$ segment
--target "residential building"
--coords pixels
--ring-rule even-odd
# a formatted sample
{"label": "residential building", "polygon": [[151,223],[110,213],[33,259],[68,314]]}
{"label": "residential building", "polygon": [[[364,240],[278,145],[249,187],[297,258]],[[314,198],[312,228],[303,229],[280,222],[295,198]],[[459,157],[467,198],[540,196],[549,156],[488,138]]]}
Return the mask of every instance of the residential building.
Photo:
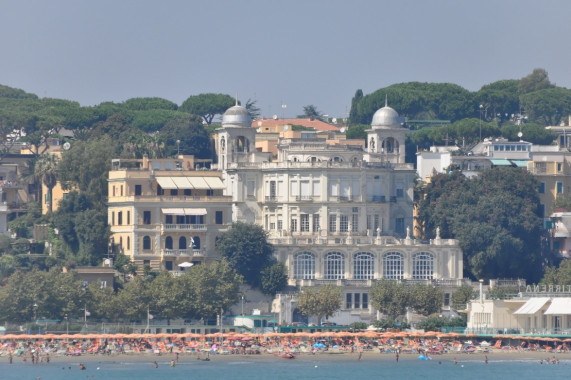
{"label": "residential building", "polygon": [[204,263],[215,259],[215,238],[221,232],[227,230],[231,222],[231,197],[223,195],[224,187],[220,172],[212,170],[203,170],[209,163],[182,155],[175,159],[114,159],[108,180],[109,192],[108,216],[112,234],[111,239],[111,250],[116,253],[121,252],[129,256],[140,269],[147,265],[156,270],[167,270],[178,274],[190,266]]}

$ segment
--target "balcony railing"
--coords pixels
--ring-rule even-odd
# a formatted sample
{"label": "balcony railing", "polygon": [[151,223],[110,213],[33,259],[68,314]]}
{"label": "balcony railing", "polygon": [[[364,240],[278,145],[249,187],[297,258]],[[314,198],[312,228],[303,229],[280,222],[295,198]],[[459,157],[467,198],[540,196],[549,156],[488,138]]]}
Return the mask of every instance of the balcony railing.
{"label": "balcony railing", "polygon": [[313,197],[309,195],[302,195],[300,196],[296,196],[296,201],[301,202],[311,202],[313,201]]}
{"label": "balcony railing", "polygon": [[206,225],[204,224],[163,224],[162,226],[165,231],[202,231],[207,229]]}
{"label": "balcony railing", "polygon": [[162,250],[162,256],[179,257],[203,257],[208,256],[206,250],[200,249],[166,249]]}

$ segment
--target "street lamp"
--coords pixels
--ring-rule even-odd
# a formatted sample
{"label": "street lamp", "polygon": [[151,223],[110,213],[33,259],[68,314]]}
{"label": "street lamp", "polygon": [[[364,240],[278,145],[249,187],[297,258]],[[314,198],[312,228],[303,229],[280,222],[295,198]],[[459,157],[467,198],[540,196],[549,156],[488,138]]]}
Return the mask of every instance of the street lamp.
{"label": "street lamp", "polygon": [[241,298],[241,315],[244,316],[244,295],[242,295]]}
{"label": "street lamp", "polygon": [[66,334],[69,334],[69,329],[68,318],[68,314],[66,314],[68,313],[64,314],[64,318],[66,322]]}
{"label": "street lamp", "polygon": [[479,105],[480,117],[480,123],[479,127],[480,137],[480,141],[482,141],[482,119],[483,105],[481,104]]}
{"label": "street lamp", "polygon": [[177,159],[180,154],[180,140],[178,139],[176,140],[177,148]]}
{"label": "street lamp", "polygon": [[38,307],[37,303],[35,303],[33,304],[34,316],[34,323],[36,323],[37,319],[37,311]]}

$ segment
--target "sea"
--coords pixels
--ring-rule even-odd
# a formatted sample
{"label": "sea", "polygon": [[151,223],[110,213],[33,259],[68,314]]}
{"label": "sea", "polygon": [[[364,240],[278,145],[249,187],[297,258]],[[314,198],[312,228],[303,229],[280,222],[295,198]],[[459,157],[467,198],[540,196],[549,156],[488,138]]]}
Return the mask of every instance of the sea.
{"label": "sea", "polygon": [[[553,379],[569,378],[571,374],[571,360],[563,360],[558,364],[540,364],[538,360],[518,360],[514,358],[495,360],[491,357],[488,364],[484,364],[481,357],[458,357],[458,364],[454,364],[451,357],[435,358],[429,361],[408,358],[397,363],[392,360],[364,357],[362,361],[358,361],[356,356],[323,359],[318,356],[300,356],[292,360],[277,358],[264,358],[260,360],[252,358],[226,358],[219,360],[214,356],[211,361],[200,361],[182,357],[175,366],[171,367],[169,358],[149,358],[149,360],[122,358],[103,358],[99,361],[95,358],[85,361],[86,370],[79,370],[77,360],[67,362],[63,359],[47,364],[34,365],[19,363],[9,364],[6,358],[0,358],[0,379],[5,380],[98,379],[110,380],[121,379],[167,379],[171,380],[182,379],[293,379],[297,380],[308,379],[341,379],[345,380],[368,379],[410,379],[414,378],[431,379],[526,379],[548,378]],[[158,364],[158,369],[151,362],[156,359]]]}

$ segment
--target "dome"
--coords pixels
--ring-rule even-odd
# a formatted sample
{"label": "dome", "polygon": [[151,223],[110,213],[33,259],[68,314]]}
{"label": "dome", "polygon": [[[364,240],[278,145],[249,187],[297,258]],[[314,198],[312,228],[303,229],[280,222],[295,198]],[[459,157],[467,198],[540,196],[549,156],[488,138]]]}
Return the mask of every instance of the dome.
{"label": "dome", "polygon": [[222,125],[226,126],[251,127],[251,123],[252,121],[247,109],[239,105],[236,105],[226,110],[222,117]]}
{"label": "dome", "polygon": [[371,125],[373,127],[383,127],[400,126],[402,119],[394,109],[388,106],[384,106],[374,113]]}

